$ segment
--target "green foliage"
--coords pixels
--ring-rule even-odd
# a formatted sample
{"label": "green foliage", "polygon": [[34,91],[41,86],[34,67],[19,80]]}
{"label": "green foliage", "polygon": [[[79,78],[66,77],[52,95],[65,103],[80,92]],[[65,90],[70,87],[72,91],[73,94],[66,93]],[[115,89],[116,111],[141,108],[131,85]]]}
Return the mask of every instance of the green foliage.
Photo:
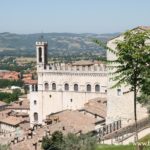
{"label": "green foliage", "polygon": [[97,149],[95,150],[135,150],[135,146],[133,145],[116,145],[118,146],[114,145],[99,145]]}
{"label": "green foliage", "polygon": [[18,100],[19,96],[21,95],[21,93],[20,89],[17,89],[13,90],[13,93],[1,92],[0,93],[0,100],[1,100],[7,103],[13,102]]}
{"label": "green foliage", "polygon": [[58,131],[55,131],[52,135],[52,137],[51,138],[46,136],[46,137],[43,138],[42,143],[42,148],[45,150],[63,150],[61,148],[63,144],[63,136],[62,132]]}
{"label": "green foliage", "polygon": [[[136,139],[138,139],[137,122],[137,114],[136,107],[137,95],[138,91],[143,92],[147,94],[150,93],[149,88],[146,88],[146,86],[149,86],[150,74],[150,45],[146,43],[146,42],[150,40],[150,32],[144,31],[137,31],[139,30],[133,31],[135,30],[131,31],[125,33],[123,36],[124,39],[121,41],[118,40],[116,43],[116,49],[114,50],[106,46],[104,47],[106,48],[116,55],[116,60],[108,62],[114,64],[115,70],[112,74],[113,74],[112,80],[116,82],[112,87],[113,88],[119,87],[122,85],[129,85],[130,87],[129,91],[133,91],[134,95],[134,115],[136,127]],[[103,46],[100,42],[94,41],[98,44]],[[136,147],[137,145],[137,140],[136,142]]]}
{"label": "green foliage", "polygon": [[124,40],[122,41],[117,42],[117,48],[116,52],[117,60],[114,62],[118,64],[118,66],[116,66],[117,70],[116,72],[115,70],[115,76],[114,80],[117,81],[118,81],[116,85],[113,86],[119,86],[122,84],[128,84],[131,86],[131,90],[134,90],[135,86],[141,89],[141,88],[145,82],[147,71],[150,69],[148,64],[150,61],[149,62],[150,56],[149,57],[150,50],[150,46],[148,46],[145,42],[150,39],[149,37],[149,33],[147,32],[135,32],[129,31],[131,32],[126,32],[124,35]]}
{"label": "green foliage", "polygon": [[147,135],[139,140],[139,144],[140,142],[143,143],[141,142],[145,143],[150,142],[150,134]]}
{"label": "green foliage", "polygon": [[12,80],[0,79],[0,88],[4,88],[13,86],[17,86],[22,87],[23,85],[23,81],[21,80]]}
{"label": "green foliage", "polygon": [[1,145],[0,143],[0,150],[9,150],[9,146],[7,145]]}
{"label": "green foliage", "polygon": [[146,94],[145,94],[142,92],[138,98],[137,97],[138,102],[145,105],[149,104],[150,106],[150,95]]}
{"label": "green foliage", "polygon": [[[108,34],[104,35],[94,34],[82,34],[62,33],[43,33],[44,38],[48,41],[49,45],[49,51],[50,55],[54,57],[61,56],[61,57],[68,56],[74,56],[79,55],[83,53],[89,53],[91,52],[96,54],[101,52],[103,49],[94,44],[93,45],[90,41],[90,39],[96,37],[104,41],[108,40],[108,39],[113,37],[117,35],[115,34]],[[4,57],[5,56],[35,56],[35,49],[34,44],[36,40],[38,40],[41,35],[42,34],[22,34],[24,35],[18,34],[4,33],[0,33],[0,48],[4,51],[0,51],[0,56]]]}
{"label": "green foliage", "polygon": [[68,135],[64,136],[63,135],[61,132],[57,131],[52,134],[52,137],[44,137],[42,143],[42,148],[45,150],[95,150],[96,146],[96,140],[94,136],[93,138],[90,134],[78,136],[74,134],[70,133]]}
{"label": "green foliage", "polygon": [[47,136],[45,136],[44,138],[43,136],[42,143],[42,148],[45,150],[51,149],[50,148],[52,145],[53,144],[51,138]]}
{"label": "green foliage", "polygon": [[144,31],[143,32],[139,31],[128,31],[123,35],[125,40],[121,41],[117,41],[116,44],[117,45],[116,50],[111,49],[111,48],[106,46],[106,44],[98,40],[93,41],[103,48],[107,49],[117,56],[117,59],[114,61],[108,61],[108,63],[111,63],[115,65],[116,71],[112,73],[115,76],[111,79],[117,82],[116,83],[112,88],[118,87],[122,85],[123,84],[130,85],[131,87],[130,91],[132,91],[136,90],[136,92],[139,90],[143,92],[145,94],[150,95],[150,85],[149,87],[150,81],[150,46],[145,42],[150,39],[150,32]]}

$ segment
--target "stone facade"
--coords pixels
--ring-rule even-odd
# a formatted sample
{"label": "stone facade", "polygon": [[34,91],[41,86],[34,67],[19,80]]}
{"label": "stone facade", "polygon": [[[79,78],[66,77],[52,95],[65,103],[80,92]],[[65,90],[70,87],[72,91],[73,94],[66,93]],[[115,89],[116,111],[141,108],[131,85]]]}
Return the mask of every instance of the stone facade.
{"label": "stone facade", "polygon": [[[129,92],[129,87],[123,85],[117,88],[111,88],[115,83],[109,78],[113,77],[110,74],[115,71],[112,69],[112,65],[108,65],[106,71],[106,67],[104,64],[96,62],[94,64],[93,62],[64,64],[55,63],[47,64],[47,54],[48,42],[36,42],[37,64],[38,84],[30,86],[30,94],[27,96],[30,100],[30,122],[32,127],[36,123],[40,124],[44,124],[44,119],[45,121],[47,115],[60,112],[67,109],[74,110],[81,109],[85,106],[83,105],[89,101],[87,100],[93,99],[99,97],[103,98],[107,98],[107,111],[106,124],[108,125],[121,120],[122,127],[127,125],[134,122],[134,108],[133,93]],[[147,109],[143,107],[139,104],[137,104],[137,111],[138,120],[147,117]],[[116,41],[120,41],[124,40],[123,34],[117,37],[108,41],[107,46],[114,50],[116,49]],[[115,60],[116,56],[111,52],[107,50],[107,60]],[[137,28],[133,29],[142,31],[144,28]]]}
{"label": "stone facade", "polygon": [[30,88],[30,93],[28,96],[30,100],[30,118],[31,126],[36,123],[43,124],[45,119],[47,115],[69,109],[74,110],[83,108],[85,103],[87,103],[89,99],[93,99],[99,97],[106,97],[107,87],[107,74],[105,65],[101,63],[92,63],[94,62],[89,63],[67,64],[47,64],[47,50],[48,45],[47,42],[36,42],[37,58],[37,67],[38,81],[38,85],[32,85]]}
{"label": "stone facade", "polygon": [[[113,69],[113,65],[118,65],[116,64],[110,64],[107,66],[108,74],[108,81],[107,100],[107,117],[106,122],[107,124],[112,123],[115,121],[120,120],[122,121],[122,125],[125,126],[129,124],[134,122],[134,101],[133,92],[129,92],[129,86],[126,86],[122,85],[121,87],[115,88],[110,88],[116,83],[110,79],[113,77],[112,72],[116,71],[114,67]],[[124,39],[123,35],[121,35],[117,37],[108,41],[107,46],[108,47],[113,50],[116,50],[116,46],[117,46],[116,42],[124,40]],[[147,116],[147,109],[143,107],[139,104],[137,102],[137,116],[138,120],[139,120]],[[108,50],[107,53],[107,60],[112,61],[117,59],[116,55],[112,53],[112,52]],[[140,28],[136,28],[133,30],[143,30]]]}

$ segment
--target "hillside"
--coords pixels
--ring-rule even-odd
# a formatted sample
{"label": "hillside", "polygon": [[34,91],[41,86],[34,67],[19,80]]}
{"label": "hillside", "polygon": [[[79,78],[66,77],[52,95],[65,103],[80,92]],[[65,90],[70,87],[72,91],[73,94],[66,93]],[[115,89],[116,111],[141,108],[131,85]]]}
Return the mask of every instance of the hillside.
{"label": "hillside", "polygon": [[93,37],[94,38],[101,39],[101,40],[106,41],[111,38],[117,35],[118,35],[118,33],[110,34],[95,34],[87,33],[83,34],[65,33],[46,33],[40,34],[42,33],[30,34],[15,34],[7,32],[3,32],[5,33],[0,33],[0,56],[34,56],[35,54],[35,42],[38,41],[41,36],[42,35],[47,42],[48,40],[49,48],[49,52],[50,56],[66,56],[71,55],[69,56],[76,55],[92,54],[97,55],[105,55],[105,51],[92,42]]}

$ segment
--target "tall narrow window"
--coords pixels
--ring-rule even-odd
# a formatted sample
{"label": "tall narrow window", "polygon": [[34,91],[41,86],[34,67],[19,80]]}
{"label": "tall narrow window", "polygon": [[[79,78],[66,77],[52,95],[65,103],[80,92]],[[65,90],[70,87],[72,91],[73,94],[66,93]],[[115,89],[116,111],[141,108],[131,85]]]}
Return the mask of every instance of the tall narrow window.
{"label": "tall narrow window", "polygon": [[55,92],[56,88],[56,83],[52,83],[52,90],[54,90]]}
{"label": "tall narrow window", "polygon": [[89,83],[87,86],[87,92],[90,92],[91,90],[91,85]]}
{"label": "tall narrow window", "polygon": [[47,83],[44,84],[45,91],[48,91],[49,89],[49,84]]}
{"label": "tall narrow window", "polygon": [[47,46],[44,46],[44,51],[45,49],[44,54],[44,63],[47,64]]}
{"label": "tall narrow window", "polygon": [[42,62],[42,48],[41,47],[37,50],[39,50],[39,62]]}
{"label": "tall narrow window", "polygon": [[78,91],[78,84],[74,84],[74,91]]}
{"label": "tall narrow window", "polygon": [[69,84],[67,82],[64,86],[65,91],[69,91]]}
{"label": "tall narrow window", "polygon": [[38,113],[36,111],[34,114],[34,121],[38,121]]}
{"label": "tall narrow window", "polygon": [[121,89],[117,89],[117,95],[120,96],[121,96]]}
{"label": "tall narrow window", "polygon": [[35,101],[34,99],[34,105],[38,104],[37,103],[36,99]]}
{"label": "tall narrow window", "polygon": [[95,85],[95,90],[96,92],[100,92],[100,87],[97,83],[97,85]]}

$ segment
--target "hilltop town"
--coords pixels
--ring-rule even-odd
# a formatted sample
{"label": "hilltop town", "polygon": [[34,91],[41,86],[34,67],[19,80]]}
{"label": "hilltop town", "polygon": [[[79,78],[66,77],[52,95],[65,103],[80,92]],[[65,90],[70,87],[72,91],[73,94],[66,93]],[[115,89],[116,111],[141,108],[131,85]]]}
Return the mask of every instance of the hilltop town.
{"label": "hilltop town", "polygon": [[[36,53],[36,57],[27,59],[8,57],[3,58],[0,63],[0,140],[0,144],[7,145],[13,150],[40,150],[41,148],[44,137],[52,137],[54,132],[58,131],[65,135],[71,133],[78,136],[92,134],[91,137],[95,137],[97,143],[112,144],[131,143],[135,142],[134,136],[135,130],[134,113],[133,109],[134,103],[133,92],[129,92],[130,87],[124,85],[113,88],[110,88],[114,85],[114,81],[110,80],[112,71],[112,64],[107,64],[106,61],[100,60],[79,60],[67,62],[63,62],[51,60],[49,62],[49,54],[48,49],[49,43],[44,39],[42,38],[35,43]],[[139,132],[139,137],[141,138],[145,136],[147,131],[149,131],[149,124],[150,124],[147,104],[143,105],[137,102],[137,112],[138,120],[137,125]],[[123,40],[123,34],[122,34],[107,41],[107,46],[115,50],[116,48],[116,41]],[[116,56],[111,51],[107,51],[107,61],[115,60]],[[140,26],[132,30],[141,32],[149,31],[149,27]]]}

